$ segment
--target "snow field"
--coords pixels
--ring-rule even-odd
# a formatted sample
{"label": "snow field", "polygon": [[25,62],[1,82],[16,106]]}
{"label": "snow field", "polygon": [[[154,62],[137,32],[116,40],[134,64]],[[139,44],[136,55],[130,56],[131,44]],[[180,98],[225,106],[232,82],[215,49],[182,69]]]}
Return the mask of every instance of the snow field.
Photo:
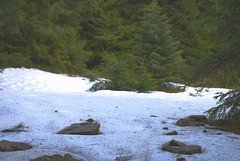
{"label": "snow field", "polygon": [[[12,133],[4,133],[0,132],[0,140],[4,140],[24,142],[31,142],[33,148],[25,151],[5,152],[0,152],[0,160],[7,161],[26,161],[43,155],[64,154],[68,153],[77,159],[83,159],[91,161],[111,161],[120,156],[132,156],[132,161],[172,161],[179,157],[183,157],[190,161],[218,161],[222,160],[231,161],[236,161],[240,160],[240,136],[234,134],[215,130],[208,130],[207,134],[202,132],[205,127],[179,127],[174,125],[177,120],[193,114],[201,114],[208,109],[216,105],[216,101],[212,98],[217,91],[227,91],[227,89],[216,89],[212,88],[207,92],[203,92],[204,97],[195,97],[189,96],[189,92],[193,93],[194,89],[190,88],[185,92],[172,94],[161,92],[155,92],[147,94],[131,92],[106,90],[95,92],[85,92],[94,83],[89,83],[88,79],[80,77],[69,77],[65,75],[50,73],[35,69],[15,68],[7,68],[0,75],[0,96],[0,131],[11,128],[22,122],[27,128],[28,132]],[[92,118],[101,124],[100,131],[103,134],[90,136],[76,135],[61,135],[55,134],[59,131],[72,123],[78,123],[86,120]],[[203,154],[185,155],[180,155],[162,151],[159,147],[172,139],[176,139],[187,144],[196,144],[202,146]],[[180,134],[175,136],[167,136],[162,134],[175,130]],[[162,127],[168,127],[168,130],[163,130]],[[150,117],[150,115],[155,115],[158,117]],[[220,132],[223,135],[216,135]],[[166,120],[166,124],[161,123]]]}

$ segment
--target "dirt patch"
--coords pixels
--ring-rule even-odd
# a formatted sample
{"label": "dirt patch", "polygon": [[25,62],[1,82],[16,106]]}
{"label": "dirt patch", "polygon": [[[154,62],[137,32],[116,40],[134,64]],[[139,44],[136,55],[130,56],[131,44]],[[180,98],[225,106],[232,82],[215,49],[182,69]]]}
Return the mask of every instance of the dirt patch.
{"label": "dirt patch", "polygon": [[25,150],[32,148],[32,146],[26,143],[20,142],[13,142],[5,140],[1,140],[3,141],[0,141],[0,152],[3,151],[7,151],[5,152],[10,151]]}
{"label": "dirt patch", "polygon": [[[212,121],[208,124],[212,125],[210,127],[206,127],[206,128],[211,129],[220,130],[228,132],[230,132],[240,135],[240,120],[225,120],[222,119],[218,120]],[[212,126],[214,127],[211,127]]]}
{"label": "dirt patch", "polygon": [[32,161],[82,161],[84,160],[80,160],[74,159],[70,157],[64,157],[60,155],[55,155],[51,156],[44,156],[34,159],[29,160]]}

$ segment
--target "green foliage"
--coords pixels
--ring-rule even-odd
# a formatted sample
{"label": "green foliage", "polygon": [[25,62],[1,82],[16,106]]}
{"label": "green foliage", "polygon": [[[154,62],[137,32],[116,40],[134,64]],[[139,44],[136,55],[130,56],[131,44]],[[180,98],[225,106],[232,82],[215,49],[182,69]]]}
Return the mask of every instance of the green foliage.
{"label": "green foliage", "polygon": [[185,91],[185,86],[176,84],[174,84],[171,82],[159,82],[157,88],[155,89],[170,93],[174,93],[183,92]]}
{"label": "green foliage", "polygon": [[30,56],[28,55],[30,51],[28,47],[24,46],[24,38],[21,33],[21,25],[25,19],[25,15],[22,9],[22,6],[23,8],[25,2],[23,1],[10,0],[5,2],[4,1],[0,1],[0,23],[1,21],[0,30],[0,67],[19,67],[24,66],[29,67],[31,64]]}
{"label": "green foliage", "polygon": [[116,90],[123,90],[143,92],[147,92],[155,88],[155,83],[151,76],[150,72],[149,74],[148,72],[144,66],[141,66],[137,64],[137,58],[131,55],[131,54],[127,55],[127,54],[122,55],[122,54],[117,56],[113,54],[106,54],[104,57],[104,63],[102,63],[101,68],[105,74],[108,79],[110,79],[110,85],[108,85],[109,89]]}
{"label": "green foliage", "polygon": [[229,11],[233,13],[239,13],[240,4],[239,0],[215,0],[217,3],[217,7],[222,10]]}
{"label": "green foliage", "polygon": [[179,41],[179,45],[178,46],[182,56],[185,60],[186,65],[184,68],[184,73],[180,73],[185,80],[191,79],[194,71],[197,70],[202,63],[202,59],[210,55],[219,47],[216,42],[217,39],[216,34],[216,26],[207,24],[202,21],[209,17],[217,17],[218,13],[214,3],[210,1],[184,0],[172,1],[173,0],[168,0],[166,1],[159,1],[160,5],[162,6],[165,13],[167,13],[169,22],[171,24],[171,28],[173,35],[175,35]]}
{"label": "green foliage", "polygon": [[0,15],[0,19],[2,23],[1,28],[2,29],[9,33],[13,32],[14,33],[18,33],[19,31],[19,24],[23,21],[24,17],[24,14],[21,8],[23,5],[23,1],[13,0],[10,0],[6,1],[0,1],[0,11],[1,9]]}
{"label": "green foliage", "polygon": [[6,66],[10,67],[14,66],[15,67],[31,67],[32,65],[29,57],[24,57],[22,54],[18,53],[13,53],[9,55],[8,54],[0,53],[0,63],[1,65],[6,67]]}
{"label": "green foliage", "polygon": [[240,88],[240,75],[239,71],[240,65],[239,66],[240,56],[240,52],[239,54],[240,48],[240,24],[239,20],[240,16],[240,10],[239,1],[235,0],[232,0],[224,1],[219,0],[217,4],[222,10],[224,14],[224,15],[219,21],[219,33],[224,33],[220,35],[219,36],[224,44],[226,44],[223,49],[219,51],[218,55],[215,56],[217,68],[223,72],[221,72],[227,79],[228,77],[227,82],[229,84],[231,83],[235,85],[235,88]]}
{"label": "green foliage", "polygon": [[105,60],[104,69],[103,68],[105,75],[106,73],[107,78],[111,80],[111,89],[116,90],[122,90],[131,89],[130,87],[132,86],[130,80],[133,72],[131,68],[129,69],[127,62],[123,60],[118,60],[118,58],[114,56],[108,55],[106,55],[104,59]]}
{"label": "green foliage", "polygon": [[131,36],[135,29],[135,25],[124,20],[120,15],[119,11],[116,9],[121,2],[114,0],[94,0],[90,1],[86,0],[81,2],[76,11],[76,14],[80,16],[77,21],[79,22],[79,26],[81,26],[78,31],[80,38],[86,40],[86,45],[84,48],[85,50],[94,52],[93,54],[87,63],[89,70],[94,68],[101,63],[102,56],[103,56],[105,51],[108,51],[109,53],[123,51],[130,48],[132,41],[132,36]]}
{"label": "green foliage", "polygon": [[221,84],[221,86],[230,86],[231,88],[235,88],[239,89],[240,85],[240,75],[239,71],[240,65],[239,66],[240,56],[239,52],[240,48],[239,46],[240,40],[240,20],[239,22],[240,14],[240,6],[237,5],[238,1],[234,0],[230,0],[224,1],[220,0],[216,0],[216,4],[218,7],[221,15],[213,21],[211,23],[217,27],[218,36],[217,34],[218,41],[216,42],[222,45],[212,56],[205,59],[206,63],[202,66],[205,68],[200,68],[204,76],[208,76],[217,78]]}
{"label": "green foliage", "polygon": [[[166,88],[160,84],[171,81],[178,82],[194,79],[192,73],[207,73],[207,76],[197,78],[203,80],[213,80],[222,86],[232,85],[239,86],[239,60],[240,27],[239,16],[239,2],[235,0],[215,0],[209,1],[187,0],[155,0],[151,2],[147,0],[58,0],[11,0],[5,1],[1,0],[0,5],[0,67],[34,67],[49,71],[81,75],[84,74],[94,81],[95,77],[93,71],[100,71],[99,75],[103,75],[112,80],[111,89],[145,91],[155,89],[162,90]],[[203,66],[207,68],[199,68]]]}
{"label": "green foliage", "polygon": [[89,78],[90,82],[94,82],[94,81],[98,80],[98,77],[95,73],[91,72],[87,71],[89,72],[85,72],[82,76],[88,78]]}
{"label": "green foliage", "polygon": [[[68,17],[70,20],[73,13],[71,3],[67,3],[63,0],[57,1],[33,1],[26,0],[22,1],[18,1],[15,5],[14,1],[10,1],[4,5],[6,8],[18,7],[18,16],[15,16],[16,19],[16,25],[19,29],[19,32],[8,29],[6,25],[1,27],[3,33],[0,37],[1,42],[0,45],[0,51],[7,57],[1,60],[1,67],[7,67],[10,65],[17,67],[21,64],[27,66],[23,64],[23,58],[20,59],[20,55],[28,60],[32,66],[39,68],[56,72],[75,73],[82,73],[86,67],[86,63],[91,53],[84,51],[85,41],[78,38],[77,27],[74,27],[75,23],[68,23]],[[3,9],[5,16],[12,15],[12,11],[5,9]],[[0,21],[4,22],[5,18],[0,16]],[[17,55],[12,53],[19,53]],[[19,58],[20,62],[17,62]],[[15,19],[10,19],[14,21]]]}
{"label": "green foliage", "polygon": [[216,107],[213,107],[206,112],[211,120],[218,119],[240,119],[240,91],[239,93],[240,81],[239,65],[240,57],[239,48],[240,38],[240,20],[239,22],[240,14],[240,10],[239,1],[235,0],[225,0],[227,1],[219,0],[215,0],[217,6],[221,15],[220,17],[216,18],[214,23],[217,27],[218,37],[219,41],[217,42],[221,44],[222,47],[217,50],[210,58],[209,56],[205,64],[203,64],[204,68],[200,68],[200,72],[196,75],[201,75],[205,77],[214,77],[218,79],[221,78],[220,81],[223,85],[225,83],[236,89],[225,93],[218,93],[218,96],[213,98],[218,99],[217,104],[220,104]]}
{"label": "green foliage", "polygon": [[135,70],[136,87],[136,91],[140,93],[149,92],[152,90],[156,89],[157,87],[157,82],[156,80],[152,78],[152,74],[148,72],[146,68],[143,64],[139,64],[137,68]]}
{"label": "green foliage", "polygon": [[221,93],[217,93],[218,95],[213,98],[218,99],[217,104],[220,104],[216,107],[213,107],[207,111],[206,112],[208,115],[209,113],[209,118],[210,120],[219,119],[240,119],[240,91],[238,90],[232,90],[226,93],[219,92]]}
{"label": "green foliage", "polygon": [[166,15],[163,12],[162,7],[158,6],[157,1],[154,1],[150,4],[145,7],[143,12],[144,14],[137,29],[136,40],[136,44],[134,52],[135,54],[143,59],[144,63],[148,70],[153,76],[153,78],[163,81],[178,81],[181,79],[180,75],[183,64],[183,60],[180,55],[182,53],[178,49],[178,43],[172,35],[171,32]]}

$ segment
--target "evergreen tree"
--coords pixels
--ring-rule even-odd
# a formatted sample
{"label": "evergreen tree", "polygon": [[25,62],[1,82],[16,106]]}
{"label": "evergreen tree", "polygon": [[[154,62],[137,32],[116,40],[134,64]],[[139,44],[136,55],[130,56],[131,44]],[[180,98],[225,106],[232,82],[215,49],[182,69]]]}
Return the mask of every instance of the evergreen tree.
{"label": "evergreen tree", "polygon": [[211,25],[207,25],[203,20],[210,16],[217,16],[216,8],[213,2],[209,1],[185,0],[180,0],[176,1],[170,0],[159,0],[160,5],[162,6],[164,11],[168,14],[169,18],[169,23],[170,21],[172,31],[179,41],[179,48],[182,52],[181,54],[185,61],[186,65],[184,69],[183,78],[184,76],[185,81],[189,80],[192,76],[192,72],[197,69],[202,65],[202,59],[212,54],[214,50],[219,47],[215,40],[217,40],[216,33],[216,27]]}
{"label": "evergreen tree", "polygon": [[213,98],[218,99],[217,104],[220,104],[216,107],[213,107],[207,111],[206,112],[208,115],[209,113],[209,118],[210,120],[221,119],[240,119],[240,90],[231,90],[230,92],[224,93],[221,92],[216,94],[219,94]]}
{"label": "evergreen tree", "polygon": [[240,41],[240,2],[237,0],[216,0],[217,8],[223,13],[222,16],[215,20],[215,25],[217,21],[220,42],[224,48],[219,49],[211,58],[209,62],[208,60],[205,66],[207,67],[203,69],[204,75],[211,73],[210,76],[218,74],[226,78],[222,79],[227,83],[232,85],[232,87],[236,89],[226,93],[220,93],[218,96],[214,98],[219,99],[217,108],[216,106],[207,111],[211,119],[220,119],[218,118],[227,119],[240,118],[240,70],[239,72],[240,66],[240,45],[239,47]]}
{"label": "evergreen tree", "polygon": [[[23,9],[22,9],[25,3],[25,1],[24,0],[20,1],[14,0],[5,1],[1,0],[0,3],[0,67],[12,66],[16,67],[20,67],[24,65],[27,67],[30,63],[30,57],[28,56],[29,50],[29,49],[24,47],[24,40],[21,34],[21,25],[24,21],[26,16],[25,15]],[[22,52],[26,54],[24,56]]]}
{"label": "evergreen tree", "polygon": [[156,87],[156,82],[152,79],[152,75],[147,71],[146,67],[141,64],[138,57],[135,56],[131,53],[127,53],[123,52],[125,53],[112,54],[114,53],[106,53],[103,57],[103,62],[100,66],[105,75],[109,80],[110,78],[110,82],[106,82],[107,84],[107,89],[118,90],[136,91],[141,92],[148,92],[152,90]]}
{"label": "evergreen tree", "polygon": [[[73,25],[65,21],[66,18],[71,16],[71,4],[65,3],[64,0],[58,1],[38,1],[40,3],[32,2],[33,7],[34,5],[32,12],[35,8],[36,14],[36,19],[38,23],[37,30],[31,27],[31,31],[33,32],[32,40],[29,41],[32,50],[34,54],[33,59],[34,63],[39,65],[48,70],[51,70],[57,72],[81,72],[81,68],[85,68],[84,64],[85,64],[87,53],[82,50],[85,43],[77,38],[77,32]],[[76,63],[82,63],[81,67]]]}
{"label": "evergreen tree", "polygon": [[13,0],[6,2],[0,1],[2,9],[2,12],[0,16],[0,22],[2,22],[0,40],[0,67],[7,67],[11,66],[15,67],[19,67],[23,66],[28,67],[34,67],[55,72],[61,72],[82,73],[86,66],[86,62],[90,54],[82,49],[86,43],[78,38],[77,33],[78,25],[72,21],[74,7],[72,7],[72,1],[56,0],[51,1],[47,0],[38,1],[24,0],[19,1]]}
{"label": "evergreen tree", "polygon": [[1,30],[5,30],[4,31],[9,33],[13,32],[14,33],[18,33],[19,31],[19,25],[24,19],[24,14],[22,9],[21,9],[24,3],[24,1],[12,0],[5,1],[1,0],[0,3],[0,11],[1,9],[0,15],[0,19],[2,23],[1,28]]}
{"label": "evergreen tree", "polygon": [[86,40],[86,45],[84,49],[88,51],[92,51],[93,55],[88,63],[88,68],[91,69],[95,67],[100,63],[101,63],[102,55],[106,50],[109,52],[114,52],[124,50],[124,45],[121,40],[124,37],[127,30],[123,25],[123,20],[120,16],[118,11],[115,7],[120,3],[116,0],[93,0],[91,1],[85,0],[79,3],[81,4],[76,11],[76,13],[78,16],[79,25],[82,27],[78,29],[78,34],[80,38]]}
{"label": "evergreen tree", "polygon": [[139,57],[143,58],[144,64],[147,68],[150,73],[152,73],[154,79],[161,81],[176,81],[174,82],[180,81],[181,77],[180,78],[181,72],[181,68],[183,64],[183,60],[180,55],[182,53],[178,49],[178,43],[175,39],[171,33],[170,27],[166,16],[163,12],[162,8],[158,5],[156,0],[153,1],[153,2],[145,7],[143,11],[143,15],[137,29],[136,40],[136,44],[134,52]]}

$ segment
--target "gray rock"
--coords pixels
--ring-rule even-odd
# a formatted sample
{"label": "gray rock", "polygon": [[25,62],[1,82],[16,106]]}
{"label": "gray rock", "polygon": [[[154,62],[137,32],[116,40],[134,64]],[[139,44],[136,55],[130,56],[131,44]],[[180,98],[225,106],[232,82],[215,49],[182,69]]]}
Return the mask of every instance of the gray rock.
{"label": "gray rock", "polygon": [[29,130],[24,130],[29,127],[24,127],[24,126],[21,122],[20,124],[12,128],[8,129],[6,129],[0,132],[26,132]]}
{"label": "gray rock", "polygon": [[185,154],[189,154],[202,153],[201,146],[197,145],[186,145],[183,143],[177,141],[173,139],[169,142],[168,142],[163,145],[162,145],[161,149],[164,151],[168,151],[174,153]]}
{"label": "gray rock", "polygon": [[150,115],[150,117],[158,117],[155,115]]}
{"label": "gray rock", "polygon": [[[36,159],[32,159],[29,161],[86,161],[82,159],[79,160],[75,159],[72,159],[74,158],[64,156],[63,158],[63,156],[59,154],[54,154],[56,155],[49,156],[45,155],[37,158]],[[68,155],[70,155],[69,153]]]}
{"label": "gray rock", "polygon": [[98,135],[99,133],[100,123],[99,125],[96,121],[95,123],[89,122],[86,122],[82,123],[78,123],[72,124],[68,127],[65,128],[57,133],[58,134],[64,134],[81,135]]}
{"label": "gray rock", "polygon": [[32,146],[26,143],[20,142],[13,142],[5,140],[1,140],[3,141],[0,141],[0,152],[3,151],[11,151],[24,150],[32,148]]}
{"label": "gray rock", "polygon": [[116,160],[121,161],[127,161],[132,159],[132,157],[130,156],[119,156],[121,157],[116,157],[115,161]]}
{"label": "gray rock", "polygon": [[65,154],[64,157],[72,158],[71,154]]}
{"label": "gray rock", "polygon": [[89,122],[93,122],[95,121],[91,118],[90,118],[86,121]]}
{"label": "gray rock", "polygon": [[199,122],[197,122],[189,118],[183,118],[185,119],[181,119],[176,122],[175,125],[180,126],[203,126],[206,124]]}
{"label": "gray rock", "polygon": [[180,142],[173,139],[169,142],[169,146],[177,146],[182,147],[187,146],[185,144]]}
{"label": "gray rock", "polygon": [[173,132],[164,133],[163,135],[178,135],[177,131],[171,131]]}

